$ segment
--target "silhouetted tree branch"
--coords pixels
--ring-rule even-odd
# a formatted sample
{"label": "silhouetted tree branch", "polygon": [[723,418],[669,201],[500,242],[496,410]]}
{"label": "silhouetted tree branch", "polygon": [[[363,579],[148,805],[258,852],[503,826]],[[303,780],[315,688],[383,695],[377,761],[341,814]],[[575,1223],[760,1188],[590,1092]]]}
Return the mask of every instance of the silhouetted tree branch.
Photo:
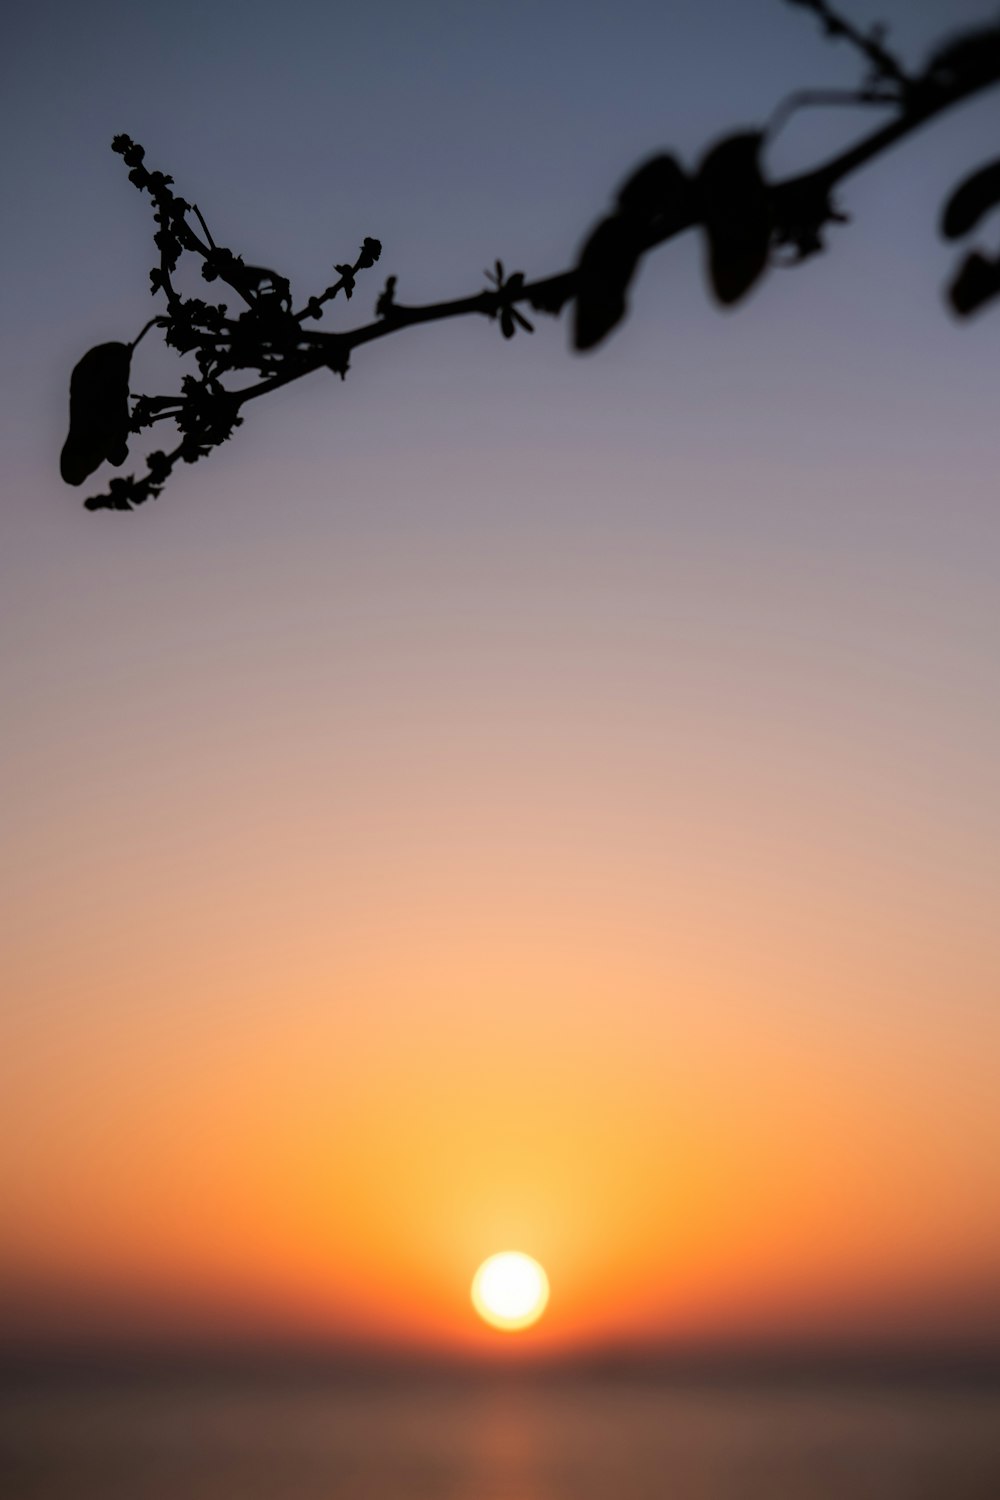
{"label": "silhouetted tree branch", "polygon": [[[148,454],[145,475],[111,478],[107,491],[84,501],[88,509],[127,510],[159,494],[177,462],[195,463],[232,435],[247,403],[324,367],[345,378],[353,350],[412,326],[475,313],[496,321],[505,340],[534,328],[522,308],[556,317],[571,304],[573,346],[581,351],[597,347],[626,315],[630,284],[645,253],[696,226],[705,236],[709,285],[716,302],[728,308],[742,301],[771,264],[794,265],[824,249],[827,226],[846,221],[833,202],[833,189],[845,178],[951,107],[1000,81],[1000,24],[945,41],[917,74],[907,71],[887,47],[884,27],[865,35],[824,0],[786,0],[815,14],[827,35],[850,44],[866,62],[866,75],[856,90],[801,91],[784,100],[763,130],[737,133],[715,143],[692,172],[664,153],[643,162],[619,188],[612,211],[590,232],[575,267],[532,281],[496,262],[485,287],[473,295],[422,306],[406,305],[396,298],[397,277],[390,275],[375,304],[375,319],[348,331],[329,331],[310,327],[339,295],[350,301],[358,281],[381,257],[380,241],[365,237],[354,261],[335,265],[337,279],[294,312],[289,280],[269,268],[253,266],[215,241],[200,209],[173,192],[172,178],[146,167],[144,149],[123,134],[111,146],[124,159],[132,183],[152,200],[158,261],[150,273],[151,292],[166,299],[166,311],[148,322],[132,343],[104,343],[86,353],[73,372],[70,391],[70,432],[62,452],[61,474],[68,483],[80,485],[105,461],[119,467],[126,460],[129,437],[169,420],[180,434],[176,447]],[[760,153],[797,108],[845,105],[885,108],[892,118],[849,148],[807,172],[783,181],[767,181]],[[156,326],[179,354],[193,356],[199,373],[184,375],[177,395],[134,395],[129,390],[131,355],[139,341]],[[944,209],[940,232],[951,240],[967,235],[1000,200],[1000,160],[978,170],[955,190]],[[954,313],[965,317],[1000,294],[1000,260],[972,250],[962,261],[946,293]],[[203,280],[223,283],[243,305],[241,310],[180,294],[173,279],[184,254],[200,260]],[[252,383],[232,384],[247,373],[258,378]]]}

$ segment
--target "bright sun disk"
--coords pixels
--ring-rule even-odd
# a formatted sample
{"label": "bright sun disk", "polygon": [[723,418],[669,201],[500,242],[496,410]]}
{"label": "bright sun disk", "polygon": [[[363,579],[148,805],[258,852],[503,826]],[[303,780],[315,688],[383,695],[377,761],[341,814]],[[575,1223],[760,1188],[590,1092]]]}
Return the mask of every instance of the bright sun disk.
{"label": "bright sun disk", "polygon": [[515,1250],[494,1254],[481,1264],[473,1278],[471,1294],[474,1307],[481,1317],[492,1326],[507,1331],[517,1331],[533,1324],[541,1317],[549,1298],[549,1282],[543,1267],[530,1256]]}

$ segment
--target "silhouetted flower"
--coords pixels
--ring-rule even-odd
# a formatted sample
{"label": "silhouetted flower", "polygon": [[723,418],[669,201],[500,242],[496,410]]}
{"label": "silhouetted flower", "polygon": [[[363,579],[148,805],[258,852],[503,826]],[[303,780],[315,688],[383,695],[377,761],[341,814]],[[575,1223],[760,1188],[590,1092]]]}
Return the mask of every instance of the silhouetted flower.
{"label": "silhouetted flower", "polygon": [[159,483],[164,482],[171,472],[172,464],[168,455],[161,451],[154,451],[148,455],[146,462],[149,473],[154,482]]}
{"label": "silhouetted flower", "polygon": [[498,303],[490,312],[491,317],[499,317],[501,331],[505,339],[513,338],[517,326],[530,333],[534,331],[533,325],[513,305],[510,299],[522,293],[524,278],[523,272],[514,272],[510,277],[505,279],[502,262],[497,259],[494,270],[483,272],[496,288]]}
{"label": "silhouetted flower", "polygon": [[341,380],[345,379],[349,368],[350,350],[346,343],[335,343],[327,355],[326,364],[329,369],[340,376]]}
{"label": "silhouetted flower", "polygon": [[355,275],[353,266],[346,264],[335,264],[334,268],[339,274],[341,281],[343,290],[347,299],[350,300],[352,296],[355,284]]}
{"label": "silhouetted flower", "polygon": [[131,476],[111,480],[106,494],[88,497],[84,502],[85,508],[91,511],[102,509],[109,509],[119,511],[128,511],[161,493],[162,484],[155,484],[149,476],[138,480]]}
{"label": "silhouetted flower", "polygon": [[355,267],[357,270],[370,268],[379,260],[382,250],[381,241],[367,236],[363,242],[357,263]]}
{"label": "silhouetted flower", "polygon": [[805,179],[793,182],[790,186],[772,194],[771,203],[773,218],[773,244],[778,247],[788,246],[794,252],[783,264],[795,264],[825,249],[823,231],[827,224],[849,222],[848,216],[836,209],[826,185]]}
{"label": "silhouetted flower", "polygon": [[394,275],[388,277],[384,288],[376,301],[375,310],[375,316],[385,318],[390,317],[395,307],[395,290],[398,278]]}

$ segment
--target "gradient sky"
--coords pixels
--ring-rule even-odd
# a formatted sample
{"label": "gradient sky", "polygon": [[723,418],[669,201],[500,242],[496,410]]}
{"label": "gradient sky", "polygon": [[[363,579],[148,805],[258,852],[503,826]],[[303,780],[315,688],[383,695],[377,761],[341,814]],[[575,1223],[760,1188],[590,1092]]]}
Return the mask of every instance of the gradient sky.
{"label": "gradient sky", "polygon": [[[553,1298],[533,1347],[754,1336],[1000,1337],[997,1050],[1000,706],[997,312],[959,328],[940,297],[957,256],[934,229],[946,192],[997,148],[997,95],[960,110],[847,185],[830,255],[769,278],[735,314],[710,307],[693,236],[649,258],[634,293],[635,315],[600,352],[576,358],[554,320],[507,346],[485,320],[415,330],[360,352],[346,384],[322,373],[253,407],[237,438],[134,516],[88,515],[58,477],[69,369],[92,343],[133,336],[150,314],[151,216],[108,144],[126,131],[205,213],[218,241],[290,275],[299,302],[373,234],[384,257],[361,281],[347,323],[366,321],[386,273],[407,302],[475,292],[495,257],[534,276],[566,267],[623,175],[656,147],[693,161],[716,135],[761,121],[789,88],[854,83],[854,57],[779,0],[451,3],[135,5],[35,2],[8,21],[3,73],[2,519],[3,783],[0,1315],[17,1339],[287,1335],[446,1349],[495,1347],[467,1302],[472,1270],[491,1251],[521,1247],[548,1266]],[[856,0],[859,20],[888,19],[905,55],[918,60],[943,31],[992,13],[974,0]],[[796,122],[771,158],[779,172],[808,163],[870,123],[847,117]],[[148,339],[136,366],[159,389],[174,369]]]}

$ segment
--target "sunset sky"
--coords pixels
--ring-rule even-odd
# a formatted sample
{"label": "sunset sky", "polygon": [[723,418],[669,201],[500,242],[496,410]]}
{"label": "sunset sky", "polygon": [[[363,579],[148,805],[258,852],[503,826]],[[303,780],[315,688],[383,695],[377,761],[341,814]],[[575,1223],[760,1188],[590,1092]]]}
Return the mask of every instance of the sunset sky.
{"label": "sunset sky", "polygon": [[[384,257],[323,326],[365,322],[388,273],[410,303],[476,292],[494,259],[534,276],[566,268],[626,172],[655,148],[694,162],[715,136],[762,121],[787,90],[855,82],[851,51],[824,43],[811,16],[778,0],[587,0],[145,5],[38,0],[9,21],[3,71],[2,519],[3,722],[0,1334],[5,1343],[305,1341],[323,1346],[489,1355],[511,1339],[475,1318],[468,1285],[487,1254],[520,1248],[546,1266],[552,1301],[521,1347],[544,1352],[798,1338],[1000,1343],[997,1044],[1000,985],[1000,453],[997,418],[1000,311],[958,326],[941,300],[959,253],[936,236],[939,208],[956,181],[997,151],[997,95],[958,111],[846,185],[829,255],[768,277],[742,309],[722,315],[707,300],[699,244],[688,235],[647,260],[625,326],[593,356],[571,355],[565,318],[507,343],[482,319],[408,331],[360,352],[345,384],[324,372],[256,404],[235,439],[134,516],[89,515],[58,476],[70,368],[93,343],[132,338],[150,315],[151,217],[109,141],[126,131],[204,212],[218,241],[291,276],[298,303],[376,235]],[[945,30],[994,15],[980,0],[855,0],[858,20],[887,19],[904,55],[918,61]],[[846,114],[794,123],[770,157],[775,173],[806,166],[871,123]],[[135,360],[141,386],[171,390],[182,370],[147,338]]]}

